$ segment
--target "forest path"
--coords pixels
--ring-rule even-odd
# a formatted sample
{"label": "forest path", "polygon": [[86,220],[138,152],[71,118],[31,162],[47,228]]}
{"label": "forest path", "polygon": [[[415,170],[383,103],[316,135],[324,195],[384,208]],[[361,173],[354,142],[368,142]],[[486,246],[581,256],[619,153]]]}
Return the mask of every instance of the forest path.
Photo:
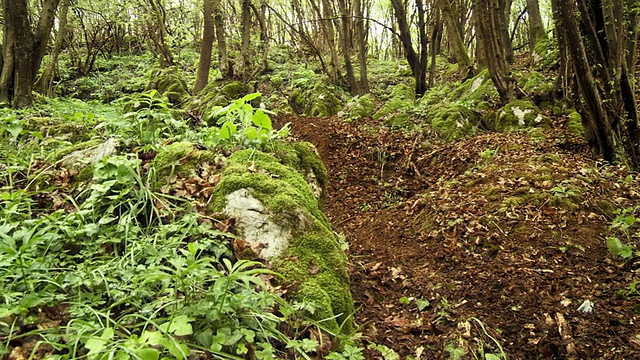
{"label": "forest path", "polygon": [[[320,119],[282,116],[275,121],[280,125],[291,121],[293,137],[316,144],[328,171],[330,179],[324,204],[335,230],[344,234],[349,243],[351,287],[354,298],[360,309],[355,315],[366,344],[371,342],[391,348],[403,358],[426,359],[457,358],[455,354],[472,353],[484,359],[483,352],[500,356],[499,342],[509,359],[631,359],[640,348],[640,332],[636,327],[640,317],[632,310],[639,297],[619,297],[617,291],[628,286],[638,273],[628,268],[622,269],[607,251],[603,235],[610,220],[600,215],[603,201],[638,202],[638,192],[615,182],[624,175],[614,168],[600,168],[585,152],[584,147],[560,132],[540,138],[514,134],[483,134],[453,143],[437,143],[423,135],[392,131],[371,120],[347,123],[335,118]],[[577,310],[586,299],[595,304],[595,311],[589,315]],[[380,352],[369,347],[366,358],[381,358]]]}

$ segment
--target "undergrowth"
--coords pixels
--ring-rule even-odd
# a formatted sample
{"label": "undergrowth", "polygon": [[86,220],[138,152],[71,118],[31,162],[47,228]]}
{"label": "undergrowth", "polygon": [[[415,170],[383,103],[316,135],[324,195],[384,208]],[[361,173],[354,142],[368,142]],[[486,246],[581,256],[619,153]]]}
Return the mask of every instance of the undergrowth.
{"label": "undergrowth", "polygon": [[[141,158],[141,154],[177,140],[187,140],[211,149],[260,148],[272,140],[288,136],[288,128],[273,130],[267,111],[253,108],[250,102],[260,94],[253,94],[215,110],[213,116],[220,126],[194,126],[154,91],[133,95],[122,101],[124,111],[114,106],[93,106],[73,101],[52,100],[28,111],[18,112],[3,110],[0,114],[0,152],[2,159],[0,184],[0,356],[59,359],[161,359],[214,358],[233,359],[314,358],[320,353],[334,359],[362,359],[362,349],[355,345],[351,336],[332,333],[319,322],[304,316],[305,304],[290,303],[278,295],[271,282],[280,276],[258,262],[235,259],[231,250],[232,234],[220,230],[217,215],[198,213],[187,199],[172,196],[156,174],[156,169]],[[46,163],[51,153],[76,144],[78,138],[104,140],[117,137],[124,145],[119,151],[85,167],[90,170],[90,178],[84,186],[72,188],[74,173],[61,167],[60,162]],[[68,130],[43,136],[43,130],[61,122],[79,127],[77,138],[70,137]],[[38,190],[29,184],[44,178],[51,179]],[[46,125],[40,130],[33,129],[34,118]]]}

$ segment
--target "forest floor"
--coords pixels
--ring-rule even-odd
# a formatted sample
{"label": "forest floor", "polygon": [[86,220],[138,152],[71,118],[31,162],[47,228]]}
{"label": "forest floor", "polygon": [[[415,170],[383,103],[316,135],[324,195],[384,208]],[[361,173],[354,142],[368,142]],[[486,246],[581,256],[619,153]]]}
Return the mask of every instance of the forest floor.
{"label": "forest floor", "polygon": [[[614,256],[607,249],[606,235],[613,235],[611,226],[616,209],[628,209],[639,202],[638,177],[619,168],[605,165],[591,157],[584,144],[562,130],[561,119],[542,135],[481,133],[473,137],[446,144],[423,135],[390,130],[369,119],[348,123],[335,118],[279,117],[278,123],[292,122],[293,136],[316,145],[328,170],[330,180],[323,204],[337,232],[345,235],[349,243],[351,289],[359,311],[354,315],[366,346],[367,358],[395,358],[390,348],[402,358],[426,359],[463,358],[500,359],[505,355],[510,359],[637,359],[640,352],[640,294],[635,286],[640,265]],[[626,230],[623,241],[633,240]]]}

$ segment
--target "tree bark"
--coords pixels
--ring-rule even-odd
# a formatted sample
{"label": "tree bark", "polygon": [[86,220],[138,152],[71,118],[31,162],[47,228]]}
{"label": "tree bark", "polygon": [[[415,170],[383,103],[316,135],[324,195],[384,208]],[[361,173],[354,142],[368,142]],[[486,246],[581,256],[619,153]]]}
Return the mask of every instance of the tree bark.
{"label": "tree bark", "polygon": [[442,14],[447,31],[448,39],[460,70],[465,71],[465,77],[468,73],[473,74],[473,63],[468,54],[467,49],[464,43],[462,35],[462,31],[455,18],[451,7],[450,0],[438,0],[437,2]]}
{"label": "tree bark", "polygon": [[[412,71],[416,83],[415,86],[416,93],[419,97],[424,94],[427,88],[426,79],[426,66],[421,66],[423,65],[419,55],[413,47],[410,28],[407,19],[406,7],[402,0],[391,0],[391,3],[398,27],[400,40],[404,49],[406,58]],[[422,0],[415,0],[421,3]]]}
{"label": "tree bark", "polygon": [[[623,0],[582,1],[576,3],[559,0],[553,0],[556,27],[566,39],[565,45],[567,49],[568,59],[572,66],[578,86],[579,97],[575,98],[582,116],[587,138],[592,149],[608,161],[620,161],[634,170],[640,168],[640,131],[638,125],[637,105],[634,94],[633,70],[628,69],[629,57],[634,55],[625,54],[628,41],[634,41],[637,37],[637,30],[629,34],[629,30],[625,24],[629,18],[638,16],[625,8]],[[576,17],[576,13],[580,13],[580,23]],[[589,41],[589,52],[584,38]]]}
{"label": "tree bark", "polygon": [[527,11],[529,15],[529,37],[530,53],[532,56],[536,53],[535,50],[537,43],[541,40],[546,38],[546,34],[540,12],[539,5],[539,0],[527,0]]}
{"label": "tree bark", "polygon": [[0,74],[0,102],[11,103],[13,107],[20,108],[31,106],[33,101],[32,92],[36,74],[40,67],[50,35],[59,1],[55,0],[48,0],[43,2],[38,24],[34,31],[31,27],[28,4],[26,0],[4,0],[4,41],[2,74]]}
{"label": "tree bark", "polygon": [[360,70],[359,93],[362,95],[370,92],[368,80],[367,57],[368,47],[364,20],[365,14],[365,9],[362,0],[354,0],[354,12],[356,16],[354,24],[355,41],[358,52],[358,61]]}
{"label": "tree bark", "polygon": [[218,66],[223,76],[228,76],[230,71],[232,71],[228,58],[226,39],[226,35],[224,25],[224,19],[221,7],[220,0],[213,0],[215,36],[216,38],[218,53]]}
{"label": "tree bark", "polygon": [[251,62],[249,50],[250,44],[251,27],[251,23],[250,0],[242,0],[241,5],[241,43],[240,54],[241,66],[242,80],[246,83],[249,79],[251,75]]}
{"label": "tree bark", "polygon": [[477,40],[482,43],[482,48],[486,57],[488,69],[492,79],[500,96],[501,102],[505,104],[516,98],[515,85],[515,81],[512,76],[510,69],[508,57],[508,46],[504,35],[507,30],[507,24],[503,16],[506,5],[506,0],[478,0],[475,5],[476,19]]}
{"label": "tree bark", "polygon": [[70,4],[70,0],[62,0],[62,2],[59,13],[58,27],[58,31],[55,38],[54,45],[50,57],[52,58],[41,76],[36,82],[35,87],[41,91],[44,95],[53,96],[54,92],[52,84],[55,71],[58,65],[58,60],[67,30],[68,18],[68,12]]}
{"label": "tree bark", "polygon": [[203,0],[203,15],[204,23],[200,56],[194,88],[194,94],[199,93],[207,84],[211,65],[213,42],[215,37],[215,33],[213,13],[213,0]]}
{"label": "tree bark", "polygon": [[358,94],[359,90],[358,81],[356,80],[355,73],[351,59],[351,15],[345,0],[338,0],[338,4],[341,18],[341,31],[339,31],[339,35],[347,77],[349,88],[352,94]]}

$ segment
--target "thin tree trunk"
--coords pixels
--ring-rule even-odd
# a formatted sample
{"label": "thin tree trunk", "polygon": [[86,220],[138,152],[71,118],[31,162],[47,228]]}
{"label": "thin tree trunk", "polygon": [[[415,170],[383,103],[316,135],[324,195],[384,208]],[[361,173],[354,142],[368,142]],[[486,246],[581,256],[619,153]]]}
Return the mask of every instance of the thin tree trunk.
{"label": "thin tree trunk", "polygon": [[454,55],[459,66],[459,70],[465,71],[465,76],[469,73],[473,74],[473,63],[468,54],[467,49],[464,43],[461,29],[458,25],[458,23],[455,18],[451,7],[450,0],[438,0],[438,5],[441,11],[447,31],[449,42],[451,45]]}
{"label": "thin tree trunk", "polygon": [[338,2],[341,20],[341,31],[339,31],[339,36],[341,44],[342,50],[349,87],[352,94],[359,94],[359,88],[351,60],[351,15],[346,3],[345,0],[338,0]]}
{"label": "thin tree trunk", "polygon": [[416,94],[419,96],[423,95],[426,90],[426,77],[425,75],[426,69],[422,67],[420,57],[413,46],[409,24],[407,20],[407,16],[405,4],[402,0],[391,0],[391,4],[393,8],[399,31],[399,37],[404,49],[406,58],[412,71],[416,83],[415,86]]}
{"label": "thin tree trunk", "polygon": [[365,13],[362,0],[354,0],[354,10],[356,17],[354,25],[355,31],[355,40],[358,53],[358,59],[360,70],[360,79],[359,86],[360,94],[364,94],[369,93],[370,90],[368,80],[367,57],[368,48],[366,40],[366,33],[364,21]]}
{"label": "thin tree trunk", "polygon": [[52,85],[55,72],[58,65],[58,60],[67,30],[68,18],[68,12],[70,4],[70,0],[63,0],[60,8],[59,17],[58,31],[54,42],[54,46],[50,55],[51,59],[41,77],[36,82],[35,87],[47,96],[53,96],[54,92],[53,85]]}
{"label": "thin tree trunk", "polygon": [[535,54],[535,48],[539,41],[546,38],[546,34],[540,12],[539,5],[539,0],[527,0],[527,11],[529,15],[529,36],[530,54]]}
{"label": "thin tree trunk", "polygon": [[435,79],[436,65],[436,57],[437,53],[438,41],[443,30],[443,27],[441,18],[440,9],[436,7],[434,10],[434,14],[435,24],[432,25],[431,39],[430,43],[431,57],[431,64],[429,72],[429,76],[428,85],[429,88],[433,87]]}
{"label": "thin tree trunk", "polygon": [[477,17],[476,22],[478,41],[482,43],[482,47],[487,59],[487,65],[492,79],[500,96],[501,102],[505,104],[516,98],[515,86],[515,82],[511,74],[508,58],[508,48],[504,34],[507,29],[507,25],[503,17],[505,4],[505,0],[477,0],[475,9]]}
{"label": "thin tree trunk", "polygon": [[194,87],[194,94],[199,93],[207,84],[211,65],[213,41],[214,41],[215,33],[213,13],[213,0],[203,0],[203,9],[204,23],[202,41],[199,64],[197,71],[196,81]]}
{"label": "thin tree trunk", "polygon": [[213,0],[215,34],[217,43],[218,55],[218,66],[223,76],[228,76],[230,71],[232,71],[228,58],[226,39],[226,35],[224,27],[224,19],[221,7],[220,0]]}
{"label": "thin tree trunk", "polygon": [[242,0],[241,5],[241,46],[240,50],[241,68],[242,78],[243,82],[247,82],[251,74],[251,62],[249,50],[250,44],[251,15],[250,8],[250,0]]}

